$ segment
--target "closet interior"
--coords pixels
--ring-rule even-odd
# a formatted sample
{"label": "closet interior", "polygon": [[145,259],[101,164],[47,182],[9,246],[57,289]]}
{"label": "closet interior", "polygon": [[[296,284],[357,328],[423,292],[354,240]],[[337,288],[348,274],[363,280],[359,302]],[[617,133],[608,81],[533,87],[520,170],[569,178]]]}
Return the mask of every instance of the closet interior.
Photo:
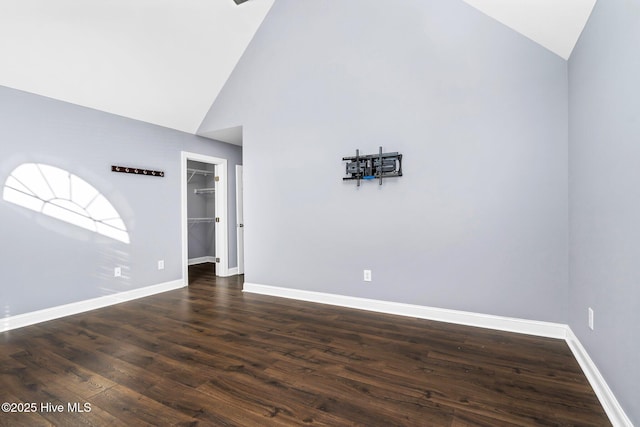
{"label": "closet interior", "polygon": [[215,165],[189,160],[187,164],[187,205],[188,227],[188,257],[190,265],[209,262],[214,264],[216,255],[215,234],[216,213],[215,198],[216,184]]}

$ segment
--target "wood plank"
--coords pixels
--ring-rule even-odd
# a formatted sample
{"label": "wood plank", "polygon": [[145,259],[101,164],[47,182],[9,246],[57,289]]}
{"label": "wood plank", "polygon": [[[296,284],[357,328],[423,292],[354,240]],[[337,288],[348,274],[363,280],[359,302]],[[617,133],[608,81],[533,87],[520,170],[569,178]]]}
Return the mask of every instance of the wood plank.
{"label": "wood plank", "polygon": [[22,363],[27,367],[32,374],[47,381],[54,382],[68,389],[79,396],[86,399],[107,389],[113,387],[116,383],[98,375],[84,368],[40,347],[36,346],[29,342],[24,344],[25,350],[12,355],[13,359]]}
{"label": "wood plank", "polygon": [[162,424],[167,425],[195,425],[198,421],[193,418],[176,411],[170,410],[164,405],[122,386],[118,385],[103,392],[93,398],[92,402],[99,407],[121,419],[125,417],[130,425],[143,426],[156,426],[159,422],[158,414],[162,414]]}
{"label": "wood plank", "polygon": [[[39,414],[39,407],[37,412],[10,412],[14,409],[18,411],[18,407],[10,408],[9,412],[3,412],[0,416],[0,427],[30,426],[35,427],[46,427],[54,425]],[[0,403],[6,402],[11,404],[26,403],[22,399],[17,397],[7,389],[0,390]]]}
{"label": "wood plank", "polygon": [[[90,401],[86,400],[55,383],[51,382],[46,379],[32,374],[28,368],[20,368],[11,370],[4,370],[0,375],[0,384],[12,394],[19,403],[36,403],[36,413],[42,418],[53,425],[70,426],[80,425],[93,426],[123,426],[127,424],[96,406],[84,407],[85,403],[92,405]],[[15,425],[30,425],[26,418],[17,417],[19,422]],[[69,405],[73,405],[81,410],[71,410]]]}
{"label": "wood plank", "polygon": [[0,334],[0,400],[22,402],[91,403],[91,413],[53,413],[10,414],[0,417],[0,425],[257,425],[266,426],[299,425],[423,425],[465,427],[548,425],[606,426],[610,424],[591,387],[564,341],[303,302],[242,292],[242,277],[216,278],[210,265],[190,267],[190,287]]}

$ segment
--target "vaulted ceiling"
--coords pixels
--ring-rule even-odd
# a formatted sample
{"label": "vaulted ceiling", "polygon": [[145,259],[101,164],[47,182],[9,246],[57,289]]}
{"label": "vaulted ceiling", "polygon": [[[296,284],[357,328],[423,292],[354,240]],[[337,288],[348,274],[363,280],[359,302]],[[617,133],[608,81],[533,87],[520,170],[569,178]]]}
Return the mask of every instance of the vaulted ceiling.
{"label": "vaulted ceiling", "polygon": [[[276,0],[251,0],[238,5],[231,0],[0,0],[0,85],[14,88],[194,134],[246,48]],[[567,60],[597,0],[462,0],[470,5],[535,41]],[[241,130],[236,128],[204,136],[214,137],[234,143],[241,143]]]}
{"label": "vaulted ceiling", "polygon": [[0,85],[6,86],[191,133],[195,132],[275,0],[254,0],[238,5],[232,0],[0,0]]}
{"label": "vaulted ceiling", "polygon": [[597,0],[464,0],[465,2],[536,42],[565,59],[569,59],[572,51],[588,19]]}

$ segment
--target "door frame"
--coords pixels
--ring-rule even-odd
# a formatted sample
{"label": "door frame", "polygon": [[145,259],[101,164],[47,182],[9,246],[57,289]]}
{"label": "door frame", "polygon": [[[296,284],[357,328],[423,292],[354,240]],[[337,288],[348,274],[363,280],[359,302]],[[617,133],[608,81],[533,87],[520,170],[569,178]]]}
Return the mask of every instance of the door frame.
{"label": "door frame", "polygon": [[183,279],[186,287],[188,284],[188,223],[187,200],[187,161],[191,160],[215,165],[215,174],[220,178],[216,184],[215,199],[215,212],[220,221],[215,223],[215,254],[220,260],[216,265],[216,275],[225,277],[229,275],[228,217],[227,178],[227,159],[220,158],[191,152],[181,151],[181,207],[182,241],[182,263]]}
{"label": "door frame", "polygon": [[236,224],[237,246],[237,254],[238,274],[244,274],[244,215],[239,219],[239,212],[244,212],[243,205],[243,196],[244,192],[243,181],[243,165],[236,165],[235,171],[236,175]]}

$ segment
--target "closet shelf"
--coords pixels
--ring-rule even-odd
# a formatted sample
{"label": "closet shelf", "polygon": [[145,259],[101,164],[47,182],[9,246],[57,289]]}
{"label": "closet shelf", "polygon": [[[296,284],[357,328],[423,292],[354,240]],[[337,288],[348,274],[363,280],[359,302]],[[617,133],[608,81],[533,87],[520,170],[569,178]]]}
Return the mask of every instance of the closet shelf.
{"label": "closet shelf", "polygon": [[209,170],[195,169],[191,168],[187,168],[187,172],[191,173],[204,175],[206,176],[210,175],[214,175],[214,171]]}
{"label": "closet shelf", "polygon": [[215,218],[188,218],[188,222],[191,223],[204,223],[215,222]]}
{"label": "closet shelf", "polygon": [[215,176],[215,172],[210,170],[195,169],[191,168],[187,168],[187,173],[190,174],[189,178],[188,178],[187,182],[190,182],[194,175],[204,175],[205,177],[211,175],[211,176]]}
{"label": "closet shelf", "polygon": [[201,189],[194,189],[194,193],[197,194],[211,194],[215,193],[215,188],[203,188]]}

